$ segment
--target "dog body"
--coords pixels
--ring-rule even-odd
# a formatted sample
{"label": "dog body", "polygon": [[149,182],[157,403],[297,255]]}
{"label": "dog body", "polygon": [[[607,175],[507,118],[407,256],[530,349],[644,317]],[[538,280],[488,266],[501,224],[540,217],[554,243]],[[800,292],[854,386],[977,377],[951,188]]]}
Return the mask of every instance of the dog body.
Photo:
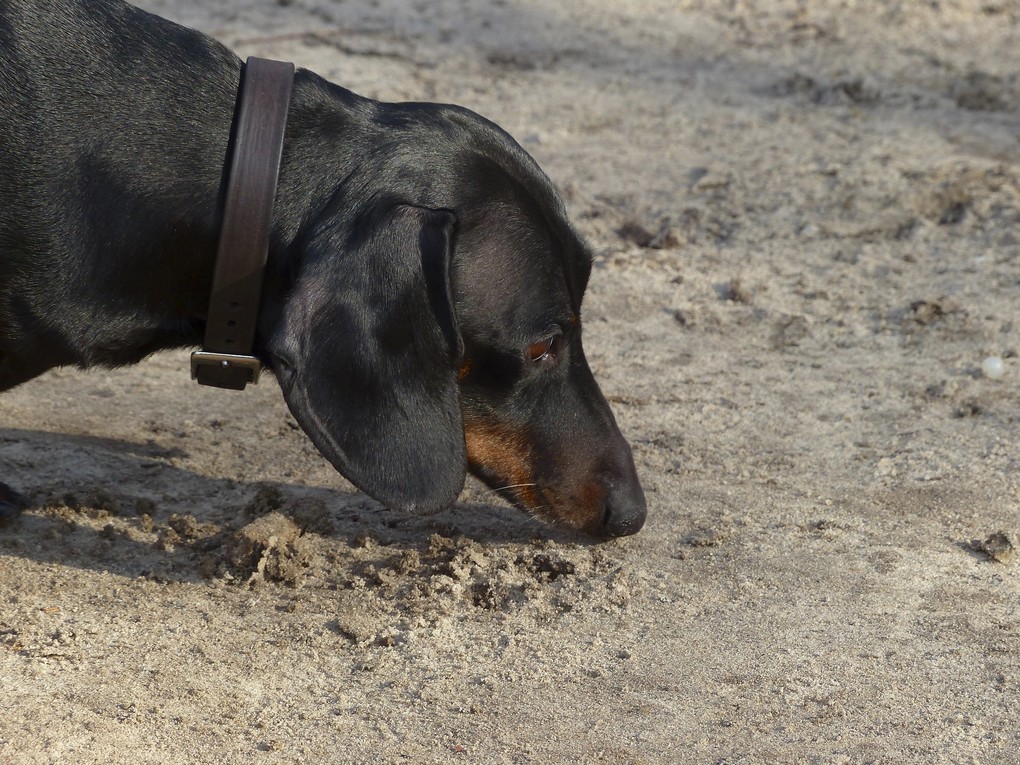
{"label": "dog body", "polygon": [[[292,413],[322,453],[357,487],[388,505],[414,512],[434,512],[455,500],[468,469],[523,508],[556,523],[617,535],[637,532],[646,508],[630,452],[584,359],[579,309],[591,266],[591,254],[568,222],[558,195],[532,159],[504,131],[467,110],[442,104],[372,102],[299,69],[289,112],[255,352],[277,377]],[[0,0],[0,391],[55,367],[131,364],[160,349],[201,344],[222,214],[222,184],[243,63],[207,37],[115,0]]]}

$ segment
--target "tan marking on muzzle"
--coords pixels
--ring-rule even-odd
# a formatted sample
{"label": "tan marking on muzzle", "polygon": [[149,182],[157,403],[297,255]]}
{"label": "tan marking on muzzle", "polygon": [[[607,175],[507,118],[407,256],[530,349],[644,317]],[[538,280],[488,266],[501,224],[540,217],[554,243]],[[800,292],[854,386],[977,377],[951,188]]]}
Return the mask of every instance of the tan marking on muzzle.
{"label": "tan marking on muzzle", "polygon": [[585,529],[592,532],[598,531],[602,527],[604,512],[605,490],[593,479],[588,479],[578,486],[572,487],[565,487],[563,491],[549,492],[554,517],[562,524],[576,529]]}
{"label": "tan marking on muzzle", "polygon": [[578,529],[598,530],[603,520],[605,491],[592,476],[577,482],[567,480],[562,486],[536,486],[535,466],[533,460],[534,450],[525,431],[496,422],[465,419],[465,436],[469,466],[483,469],[496,475],[505,486],[509,487],[522,504],[537,515],[554,523]]}
{"label": "tan marking on muzzle", "polygon": [[499,477],[514,493],[528,508],[535,508],[539,505],[534,485],[534,473],[531,457],[532,450],[523,431],[499,423],[465,419],[465,438],[469,466],[483,468]]}

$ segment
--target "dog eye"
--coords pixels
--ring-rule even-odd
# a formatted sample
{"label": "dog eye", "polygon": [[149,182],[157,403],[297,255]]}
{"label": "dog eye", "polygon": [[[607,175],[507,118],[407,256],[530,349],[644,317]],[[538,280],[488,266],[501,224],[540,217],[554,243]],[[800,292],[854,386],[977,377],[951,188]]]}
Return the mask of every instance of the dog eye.
{"label": "dog eye", "polygon": [[532,364],[554,359],[556,354],[559,335],[550,335],[550,336],[531,344],[526,351],[526,357]]}

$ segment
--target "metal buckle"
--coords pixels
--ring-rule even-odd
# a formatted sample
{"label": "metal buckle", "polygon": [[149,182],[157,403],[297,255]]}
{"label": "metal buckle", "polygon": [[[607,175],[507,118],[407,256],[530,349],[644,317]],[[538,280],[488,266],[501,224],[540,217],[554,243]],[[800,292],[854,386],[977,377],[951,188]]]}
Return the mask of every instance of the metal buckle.
{"label": "metal buckle", "polygon": [[191,355],[191,376],[193,380],[198,379],[198,371],[200,367],[207,366],[227,370],[239,369],[246,370],[249,374],[248,383],[257,384],[262,370],[262,365],[259,359],[252,356],[216,353],[204,351],[194,351]]}

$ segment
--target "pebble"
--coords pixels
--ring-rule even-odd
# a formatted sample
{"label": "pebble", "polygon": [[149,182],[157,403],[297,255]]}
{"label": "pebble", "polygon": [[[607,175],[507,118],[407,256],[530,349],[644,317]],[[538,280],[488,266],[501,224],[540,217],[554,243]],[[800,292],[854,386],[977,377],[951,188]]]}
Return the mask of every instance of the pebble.
{"label": "pebble", "polygon": [[989,356],[982,361],[981,370],[984,376],[991,380],[999,380],[1005,375],[1005,367],[1003,359],[998,356]]}

